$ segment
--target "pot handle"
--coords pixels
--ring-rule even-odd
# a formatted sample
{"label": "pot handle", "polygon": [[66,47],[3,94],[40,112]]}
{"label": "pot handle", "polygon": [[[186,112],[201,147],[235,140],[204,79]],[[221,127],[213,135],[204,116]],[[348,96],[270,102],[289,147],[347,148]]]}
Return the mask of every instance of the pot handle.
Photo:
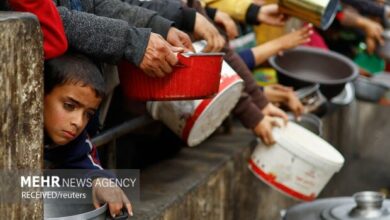
{"label": "pot handle", "polygon": [[177,54],[178,62],[175,66],[178,67],[184,67],[189,66],[190,62],[190,59],[192,58],[183,55],[182,53],[179,53]]}

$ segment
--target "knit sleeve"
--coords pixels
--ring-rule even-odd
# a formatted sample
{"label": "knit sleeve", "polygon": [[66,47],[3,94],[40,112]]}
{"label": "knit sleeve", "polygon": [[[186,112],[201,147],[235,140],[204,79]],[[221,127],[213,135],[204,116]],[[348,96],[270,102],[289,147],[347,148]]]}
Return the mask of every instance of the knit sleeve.
{"label": "knit sleeve", "polygon": [[72,11],[64,7],[57,7],[63,20],[66,35],[67,35],[69,46],[100,61],[114,64],[124,58],[138,66],[143,58],[150,36],[151,30],[147,28],[136,28],[131,26],[125,21],[117,19],[113,19],[88,13],[77,11]]}

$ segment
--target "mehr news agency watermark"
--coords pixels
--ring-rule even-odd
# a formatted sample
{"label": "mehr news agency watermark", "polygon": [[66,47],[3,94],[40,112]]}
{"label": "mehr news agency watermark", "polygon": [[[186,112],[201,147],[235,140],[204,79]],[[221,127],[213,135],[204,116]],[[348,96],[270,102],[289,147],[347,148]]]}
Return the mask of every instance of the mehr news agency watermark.
{"label": "mehr news agency watermark", "polygon": [[34,202],[34,200],[41,199],[52,202],[63,201],[67,200],[74,203],[90,203],[92,196],[92,187],[107,188],[119,187],[133,202],[139,200],[140,187],[139,174],[139,170],[55,170],[33,171],[0,171],[0,194],[4,202]]}

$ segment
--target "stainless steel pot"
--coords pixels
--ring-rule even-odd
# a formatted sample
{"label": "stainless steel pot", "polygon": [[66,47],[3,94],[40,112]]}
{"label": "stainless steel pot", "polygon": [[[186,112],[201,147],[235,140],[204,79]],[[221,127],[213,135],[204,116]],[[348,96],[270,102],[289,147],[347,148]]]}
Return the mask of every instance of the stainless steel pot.
{"label": "stainless steel pot", "polygon": [[[105,204],[96,210],[93,205],[89,204],[58,204],[44,203],[44,220],[104,220],[113,219],[113,218],[106,214],[107,210],[107,204]],[[128,214],[125,212],[115,218],[114,219],[119,220],[123,219],[128,219]]]}
{"label": "stainless steel pot", "polygon": [[331,99],[331,103],[342,106],[350,105],[355,98],[355,89],[352,83],[350,82],[348,82],[345,86],[344,90],[338,95],[334,97]]}
{"label": "stainless steel pot", "polygon": [[322,137],[323,131],[323,126],[322,122],[320,118],[313,114],[305,114],[301,115],[301,117],[300,121],[296,121],[295,117],[292,113],[288,113],[288,116],[289,120],[294,122],[309,130],[310,131],[319,136]]}
{"label": "stainless steel pot", "polygon": [[300,100],[304,106],[304,112],[307,113],[313,113],[319,116],[326,114],[327,110],[326,98],[322,95],[319,89],[319,84],[312,84],[312,85],[298,89],[295,92]]}
{"label": "stainless steel pot", "polygon": [[305,203],[294,206],[286,211],[282,217],[283,220],[390,220],[390,200],[385,200],[384,195],[379,193],[366,191],[367,192],[360,192],[353,195],[353,198],[349,197],[339,197],[324,199],[320,199],[313,202]]}
{"label": "stainless steel pot", "polygon": [[388,89],[384,86],[373,82],[368,79],[363,77],[359,77],[358,79],[354,81],[354,84],[356,92],[356,98],[364,101],[376,103],[383,97],[385,93]]}

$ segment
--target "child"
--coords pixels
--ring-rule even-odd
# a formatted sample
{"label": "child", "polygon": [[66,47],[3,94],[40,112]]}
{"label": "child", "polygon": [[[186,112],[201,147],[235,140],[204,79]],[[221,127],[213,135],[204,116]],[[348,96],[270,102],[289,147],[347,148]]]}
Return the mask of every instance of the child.
{"label": "child", "polygon": [[[91,143],[85,129],[88,122],[96,111],[105,93],[105,84],[98,68],[85,56],[74,54],[66,54],[62,56],[45,62],[44,81],[44,120],[45,142],[44,157],[45,155],[45,166],[58,169],[97,169],[101,170],[96,149]],[[104,178],[98,178],[93,181],[92,194],[94,207],[98,208],[102,204],[108,202],[110,212],[113,217],[119,213],[124,203],[129,214],[132,215],[132,211],[131,204],[122,190],[118,187],[103,188],[98,186],[97,182]]]}

